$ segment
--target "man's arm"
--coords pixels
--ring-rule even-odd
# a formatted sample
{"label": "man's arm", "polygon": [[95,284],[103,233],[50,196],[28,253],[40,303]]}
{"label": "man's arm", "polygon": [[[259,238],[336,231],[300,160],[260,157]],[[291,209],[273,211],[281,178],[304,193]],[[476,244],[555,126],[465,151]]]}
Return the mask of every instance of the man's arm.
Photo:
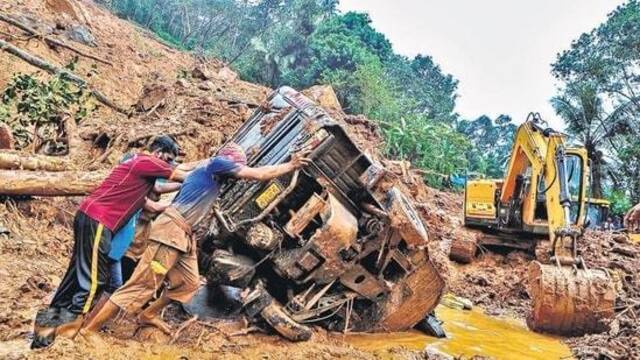
{"label": "man's arm", "polygon": [[181,183],[177,182],[167,182],[159,183],[161,182],[156,182],[153,189],[154,192],[161,194],[173,192],[179,190],[181,186]]}
{"label": "man's arm", "polygon": [[205,160],[200,160],[187,163],[183,163],[179,165],[174,169],[172,174],[169,180],[177,182],[183,182],[184,180],[189,174],[194,169],[201,164],[207,161],[207,159],[203,159]]}
{"label": "man's arm", "polygon": [[303,157],[307,154],[293,154],[291,159],[292,160],[284,164],[264,166],[255,168],[246,166],[241,167],[238,171],[234,173],[235,177],[243,179],[263,181],[267,181],[288,173],[307,165],[311,162],[309,158]]}
{"label": "man's arm", "polygon": [[159,213],[165,210],[169,205],[164,203],[154,201],[147,198],[143,207],[144,209],[145,210],[154,213]]}

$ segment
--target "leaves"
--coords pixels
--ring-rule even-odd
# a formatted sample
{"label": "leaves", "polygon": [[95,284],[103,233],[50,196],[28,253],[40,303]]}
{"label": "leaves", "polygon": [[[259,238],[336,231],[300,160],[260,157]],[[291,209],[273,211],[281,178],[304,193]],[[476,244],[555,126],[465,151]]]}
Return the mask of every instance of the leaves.
{"label": "leaves", "polygon": [[73,114],[77,122],[85,117],[92,108],[88,99],[90,94],[83,88],[79,87],[69,80],[64,72],[52,77],[47,81],[37,79],[37,73],[32,75],[17,73],[11,80],[2,93],[0,108],[0,121],[8,124],[12,130],[18,150],[31,145],[36,136],[48,152],[57,153],[65,150],[66,144],[61,140],[62,122],[67,114]]}
{"label": "leaves", "polygon": [[640,51],[640,2],[632,0],[620,6],[608,16],[607,20],[588,33],[583,34],[571,44],[571,48],[559,54],[557,61],[552,66],[553,74],[565,84],[556,96],[551,100],[556,112],[567,122],[567,131],[586,148],[592,162],[594,193],[613,193],[609,189],[614,188],[635,201],[640,201],[640,152],[636,151],[640,146]]}

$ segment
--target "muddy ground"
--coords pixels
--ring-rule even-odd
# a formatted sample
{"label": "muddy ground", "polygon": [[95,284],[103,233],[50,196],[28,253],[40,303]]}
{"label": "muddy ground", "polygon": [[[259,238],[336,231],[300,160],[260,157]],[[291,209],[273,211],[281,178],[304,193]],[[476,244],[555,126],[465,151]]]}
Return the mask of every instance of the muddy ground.
{"label": "muddy ground", "polygon": [[[119,105],[131,109],[130,117],[101,106],[80,123],[78,135],[82,140],[80,148],[70,149],[69,156],[77,169],[109,169],[126,152],[141,148],[151,134],[166,132],[175,134],[186,152],[186,161],[207,157],[233,132],[262,101],[270,89],[242,81],[215,59],[204,59],[172,49],[158,41],[152,34],[116,17],[88,0],[73,2],[73,7],[64,6],[68,0],[20,0],[0,3],[0,11],[13,15],[59,38],[65,38],[66,31],[75,26],[85,26],[95,39],[90,46],[65,39],[75,47],[110,60],[111,66],[80,57],[75,71]],[[80,198],[52,198],[12,199],[2,198],[0,204],[0,335],[0,358],[189,358],[255,358],[278,359],[339,358],[351,359],[396,358],[427,358],[426,354],[399,348],[375,352],[361,351],[341,340],[341,336],[318,329],[309,342],[289,343],[273,335],[260,333],[232,336],[238,329],[237,324],[195,322],[183,330],[175,340],[154,332],[133,333],[133,325],[124,320],[98,342],[60,340],[48,350],[28,351],[28,343],[32,334],[32,322],[37,309],[47,305],[66,268],[72,244],[72,220]],[[450,292],[469,299],[491,314],[524,318],[530,303],[526,290],[526,267],[532,256],[519,252],[492,253],[483,251],[477,260],[469,265],[460,265],[447,260],[452,239],[476,237],[477,233],[465,229],[462,224],[462,198],[460,194],[440,191],[425,186],[422,177],[407,164],[385,161],[380,156],[381,139],[374,124],[361,116],[344,115],[330,91],[317,88],[307,92],[310,97],[322,103],[337,120],[341,120],[362,148],[381,160],[399,177],[414,201],[430,231],[430,254],[447,280]],[[640,246],[626,243],[623,237],[590,232],[584,239],[583,254],[589,265],[615,269],[622,296],[616,305],[621,309],[609,333],[565,340],[578,357],[640,358],[640,332],[638,321]],[[15,28],[0,23],[1,32],[19,37],[1,37],[57,65],[66,65],[75,55],[64,49],[51,49],[36,37],[25,41]],[[34,73],[37,69],[2,52],[0,56],[0,88],[17,72]],[[172,316],[172,326],[179,327],[183,318]]]}

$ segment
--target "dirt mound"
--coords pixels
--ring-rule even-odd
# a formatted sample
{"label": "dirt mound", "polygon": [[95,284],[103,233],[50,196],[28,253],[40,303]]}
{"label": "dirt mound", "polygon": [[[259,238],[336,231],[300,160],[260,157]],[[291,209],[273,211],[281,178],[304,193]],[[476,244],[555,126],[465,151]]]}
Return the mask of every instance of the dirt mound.
{"label": "dirt mound", "polygon": [[612,276],[619,282],[618,291],[618,297],[615,305],[618,311],[611,324],[611,330],[607,333],[591,335],[569,339],[567,342],[572,346],[575,355],[580,358],[593,359],[609,358],[614,359],[636,359],[640,358],[640,298],[640,276],[638,272],[640,268],[640,244],[631,242],[626,235],[609,232],[593,231],[587,231],[580,245],[581,254],[590,267],[602,267],[612,270]]}

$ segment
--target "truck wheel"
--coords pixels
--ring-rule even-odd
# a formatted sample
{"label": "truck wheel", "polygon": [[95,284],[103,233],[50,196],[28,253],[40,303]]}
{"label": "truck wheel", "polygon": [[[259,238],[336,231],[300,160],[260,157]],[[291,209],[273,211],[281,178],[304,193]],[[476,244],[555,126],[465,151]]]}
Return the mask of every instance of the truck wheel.
{"label": "truck wheel", "polygon": [[310,328],[302,325],[295,321],[283,310],[281,305],[274,300],[259,313],[264,319],[268,323],[282,336],[291,341],[305,341],[309,339],[312,333]]}

